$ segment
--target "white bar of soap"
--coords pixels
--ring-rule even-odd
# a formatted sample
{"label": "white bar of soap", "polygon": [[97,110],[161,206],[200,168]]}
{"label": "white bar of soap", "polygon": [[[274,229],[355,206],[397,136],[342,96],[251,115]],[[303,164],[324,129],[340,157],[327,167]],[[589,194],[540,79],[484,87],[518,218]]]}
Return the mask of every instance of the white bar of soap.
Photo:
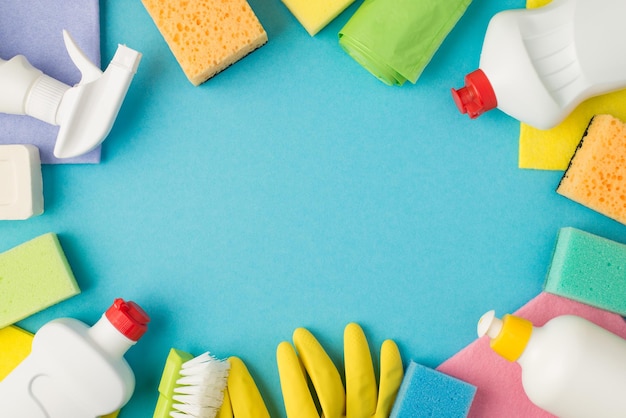
{"label": "white bar of soap", "polygon": [[39,149],[33,145],[13,144],[15,145],[0,145],[0,220],[23,220],[43,213],[43,184]]}

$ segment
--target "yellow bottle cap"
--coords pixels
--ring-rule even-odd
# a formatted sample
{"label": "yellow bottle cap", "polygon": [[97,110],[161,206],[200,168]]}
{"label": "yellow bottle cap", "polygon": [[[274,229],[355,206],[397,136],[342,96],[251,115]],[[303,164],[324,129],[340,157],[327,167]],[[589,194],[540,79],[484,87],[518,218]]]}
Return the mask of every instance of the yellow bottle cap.
{"label": "yellow bottle cap", "polygon": [[495,311],[489,311],[480,318],[477,329],[479,337],[487,335],[491,338],[490,345],[493,350],[504,358],[510,361],[516,361],[522,354],[532,334],[533,326],[531,322],[525,319],[509,314],[504,315],[503,319],[495,318]]}

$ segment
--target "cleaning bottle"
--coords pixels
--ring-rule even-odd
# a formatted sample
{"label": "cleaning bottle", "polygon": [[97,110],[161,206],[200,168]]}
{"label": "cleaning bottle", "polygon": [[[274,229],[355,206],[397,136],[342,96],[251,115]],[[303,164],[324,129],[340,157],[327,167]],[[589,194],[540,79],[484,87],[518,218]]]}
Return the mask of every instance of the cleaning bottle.
{"label": "cleaning bottle", "polygon": [[18,55],[6,61],[0,58],[0,112],[18,115],[28,115],[53,125],[59,125],[59,130],[53,153],[58,158],[69,158],[85,154],[101,144],[110,131],[138,67],[142,54],[123,45],[119,45],[116,52],[106,70],[102,72],[82,51],[67,31],[63,31],[64,44],[72,61],[80,71],[82,77],[79,83],[72,87],[45,74],[40,70],[32,66],[23,55]]}
{"label": "cleaning bottle", "polygon": [[117,299],[92,328],[77,319],[63,318],[54,320],[41,327],[34,337],[31,352],[0,384],[0,415],[13,418],[94,418],[114,412],[127,403],[134,390],[135,380],[133,372],[122,355],[146,332],[149,316],[134,302]]}
{"label": "cleaning bottle", "polygon": [[489,311],[480,318],[477,329],[479,337],[487,335],[491,338],[490,345],[493,350],[509,361],[516,361],[521,367],[521,378],[523,387],[529,399],[537,406],[561,418],[626,418],[626,340],[583,318],[573,315],[556,316],[541,327],[534,327],[530,321],[513,315],[505,315],[502,320],[495,317],[494,311]]}
{"label": "cleaning bottle", "polygon": [[460,111],[474,118],[495,107],[518,120],[539,129],[548,129],[557,125],[579,104],[587,98],[617,90],[626,87],[626,56],[623,52],[623,41],[626,37],[626,26],[623,22],[626,11],[626,3],[622,0],[555,0],[540,8],[503,11],[495,15],[489,23],[485,36],[478,69],[465,77],[466,86],[457,90],[452,89],[453,98]]}

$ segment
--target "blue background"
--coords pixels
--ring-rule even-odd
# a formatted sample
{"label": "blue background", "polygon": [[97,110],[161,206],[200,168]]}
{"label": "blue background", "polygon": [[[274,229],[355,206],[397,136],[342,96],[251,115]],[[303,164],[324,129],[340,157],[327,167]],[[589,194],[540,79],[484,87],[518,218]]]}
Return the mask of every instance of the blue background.
{"label": "blue background", "polygon": [[143,53],[141,65],[111,133],[104,145],[101,165],[44,165],[45,214],[27,221],[0,222],[0,252],[47,232],[57,232],[83,293],[18,323],[32,333],[52,318],[70,316],[93,324],[117,296],[138,302],[153,318],[148,333],[126,355],[137,376],[136,392],[120,417],[152,417],[159,380],[170,346],[197,354],[207,350],[222,358],[235,354],[245,361],[257,382],[272,416],[285,416],[275,360],[275,347],[301,325],[313,331],[342,370],[342,329],[351,320],[363,325],[376,361],[382,341],[390,337],[398,343],[406,365],[410,358],[433,368],[475,340],[475,321],[488,309],[511,313],[540,292],[559,227],[572,226],[618,241],[626,240],[625,227],[554,193],[562,172],[517,169],[519,123],[496,109],[473,121],[458,112],[448,90],[462,85],[464,75],[477,67],[486,26],[492,15],[500,10],[525,6],[523,0],[476,0],[447,38],[416,84],[390,88],[377,80],[340,49],[336,34],[361,4],[359,0],[316,36],[311,38],[279,0],[249,0],[269,36],[269,43],[201,86],[190,85],[140,1],[101,1],[102,63],[109,63],[119,42]]}

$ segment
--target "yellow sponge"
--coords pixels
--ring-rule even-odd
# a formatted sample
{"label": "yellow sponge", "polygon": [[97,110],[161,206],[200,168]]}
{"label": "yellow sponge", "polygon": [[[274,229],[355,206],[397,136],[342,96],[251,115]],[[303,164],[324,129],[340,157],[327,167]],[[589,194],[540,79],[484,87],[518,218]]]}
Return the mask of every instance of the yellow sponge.
{"label": "yellow sponge", "polygon": [[520,125],[519,152],[519,168],[527,169],[556,170],[560,171],[566,169],[574,153],[582,135],[591,118],[596,114],[607,113],[626,120],[626,90],[622,90],[591,98],[580,104],[562,123],[548,130],[541,130],[522,123]]}
{"label": "yellow sponge", "polygon": [[311,36],[313,36],[329,23],[351,4],[355,1],[353,0],[281,0],[304,27]]}
{"label": "yellow sponge", "polygon": [[77,294],[80,290],[56,235],[52,233],[47,233],[0,254],[0,328],[14,323],[50,306]]}
{"label": "yellow sponge", "polygon": [[196,86],[207,80],[267,42],[267,34],[246,0],[142,0],[143,4],[158,28],[188,79]]}
{"label": "yellow sponge", "polygon": [[9,326],[4,328],[0,329],[0,380],[4,379],[12,370],[30,354],[33,335],[30,333],[16,326]]}
{"label": "yellow sponge", "polygon": [[623,122],[611,115],[597,115],[592,120],[572,159],[569,167],[565,173],[557,189],[558,193],[626,225],[626,126]]}

